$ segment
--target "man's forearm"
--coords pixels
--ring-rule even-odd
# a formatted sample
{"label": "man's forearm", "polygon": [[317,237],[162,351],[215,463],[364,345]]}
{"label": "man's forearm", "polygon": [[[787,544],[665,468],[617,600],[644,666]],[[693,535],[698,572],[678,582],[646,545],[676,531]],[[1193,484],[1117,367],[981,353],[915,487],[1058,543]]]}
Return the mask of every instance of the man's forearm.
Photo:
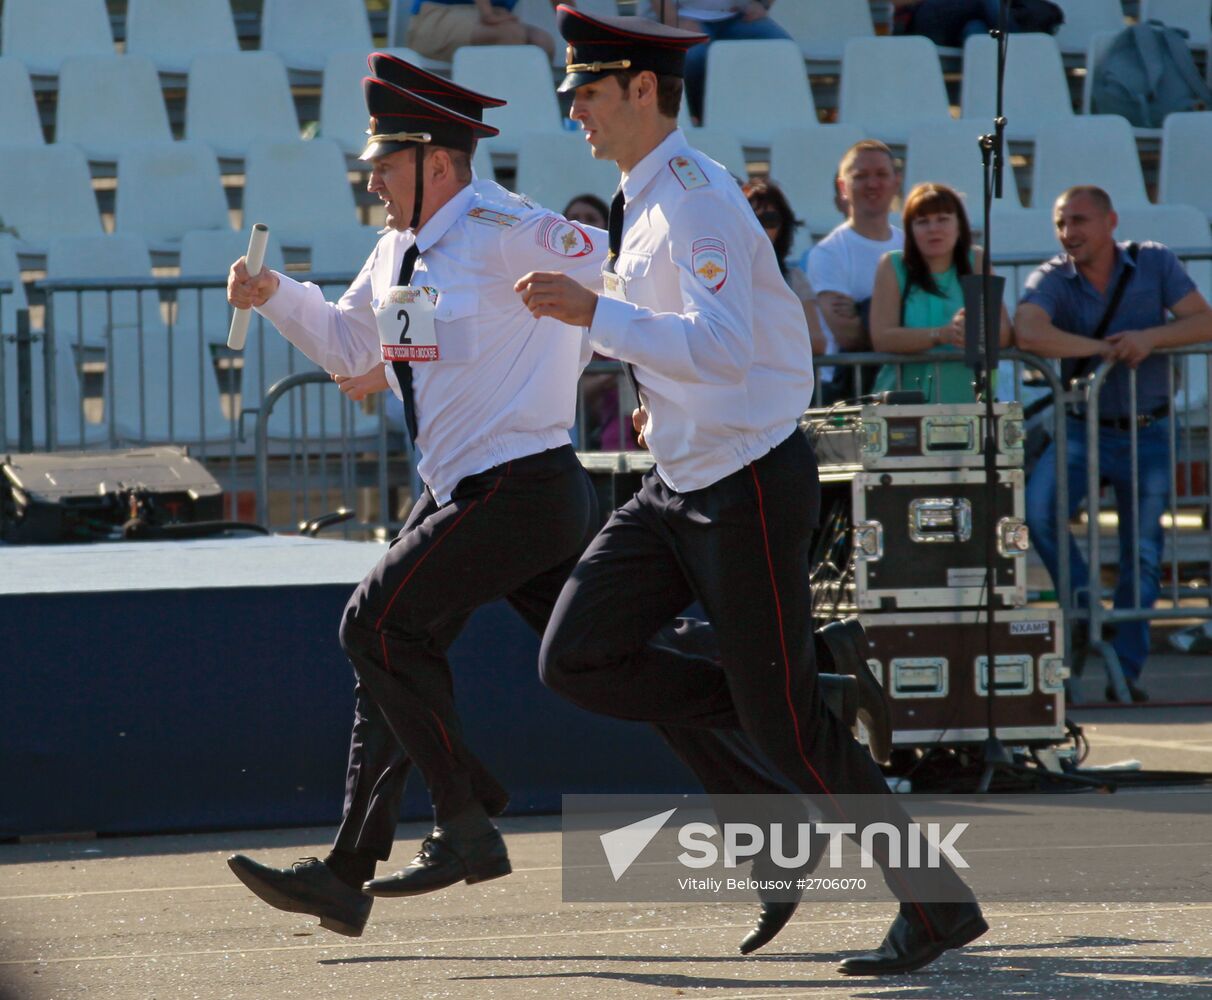
{"label": "man's forearm", "polygon": [[1212,340],[1212,312],[1200,312],[1151,329],[1148,332],[1154,337],[1154,348],[1175,347]]}
{"label": "man's forearm", "polygon": [[1046,358],[1058,358],[1087,357],[1103,353],[1105,349],[1104,342],[1090,338],[1069,333],[1050,326],[1046,331],[1036,331],[1033,335],[1019,328],[1019,345],[1022,349]]}

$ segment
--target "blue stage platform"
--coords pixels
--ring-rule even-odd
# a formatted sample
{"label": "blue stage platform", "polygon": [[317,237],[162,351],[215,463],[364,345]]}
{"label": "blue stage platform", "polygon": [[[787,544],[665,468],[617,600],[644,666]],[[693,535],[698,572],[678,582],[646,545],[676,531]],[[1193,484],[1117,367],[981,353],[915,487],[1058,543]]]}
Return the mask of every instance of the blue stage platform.
{"label": "blue stage platform", "polygon": [[[331,824],[340,818],[353,698],[353,674],[337,643],[337,621],[351,590],[384,550],[380,544],[282,537],[0,548],[0,837],[86,831],[106,834]],[[451,652],[458,702],[473,747],[512,793],[511,812],[557,810],[561,792],[693,790],[694,782],[651,729],[586,714],[542,688],[536,673],[537,639],[503,602],[477,611]],[[419,818],[429,811],[421,781],[412,779],[403,815]]]}

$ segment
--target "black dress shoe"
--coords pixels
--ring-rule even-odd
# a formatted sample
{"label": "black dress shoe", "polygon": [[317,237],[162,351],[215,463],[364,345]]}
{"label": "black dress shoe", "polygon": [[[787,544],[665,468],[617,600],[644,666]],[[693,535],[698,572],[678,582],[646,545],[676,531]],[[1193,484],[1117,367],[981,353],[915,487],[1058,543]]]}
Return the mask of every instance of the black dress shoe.
{"label": "black dress shoe", "polygon": [[356,937],[361,935],[373,904],[373,899],[338,879],[324,862],[316,858],[304,858],[285,869],[271,868],[242,855],[236,854],[227,859],[230,869],[252,892],[269,905],[288,912],[309,914],[319,917],[321,927],[343,935]]}
{"label": "black dress shoe", "polygon": [[[1126,684],[1130,697],[1131,703],[1143,703],[1149,701],[1149,696],[1146,690],[1140,687],[1133,680],[1126,680]],[[1113,686],[1107,685],[1105,689],[1105,697],[1108,702],[1118,702],[1121,700],[1117,696]]]}
{"label": "black dress shoe", "polygon": [[869,648],[865,632],[856,617],[842,621],[832,622],[818,630],[816,634],[828,647],[832,655],[834,668],[837,673],[853,676],[857,680],[859,692],[858,717],[867,730],[869,748],[874,759],[880,763],[889,763],[892,745],[891,707],[884,688],[878,682],[867,664],[866,655]]}
{"label": "black dress shoe", "polygon": [[857,721],[857,714],[859,706],[859,687],[856,678],[848,675],[829,673],[820,673],[817,678],[822,700],[827,708],[848,728],[853,728]]}
{"label": "black dress shoe", "polygon": [[878,951],[854,956],[843,961],[838,971],[847,975],[886,975],[910,972],[929,964],[947,950],[964,946],[989,930],[977,902],[920,904],[929,922],[929,929],[915,906],[903,904]]}
{"label": "black dress shoe", "polygon": [[756,925],[743,939],[739,947],[741,954],[747,955],[769,943],[786,925],[797,910],[800,901],[798,898],[793,901],[774,902],[770,901],[762,903]]}
{"label": "black dress shoe", "polygon": [[371,896],[406,897],[435,891],[460,882],[472,884],[508,875],[512,871],[503,838],[495,827],[491,827],[486,833],[471,839],[457,838],[438,831],[424,840],[421,849],[410,864],[401,871],[365,882],[363,890]]}

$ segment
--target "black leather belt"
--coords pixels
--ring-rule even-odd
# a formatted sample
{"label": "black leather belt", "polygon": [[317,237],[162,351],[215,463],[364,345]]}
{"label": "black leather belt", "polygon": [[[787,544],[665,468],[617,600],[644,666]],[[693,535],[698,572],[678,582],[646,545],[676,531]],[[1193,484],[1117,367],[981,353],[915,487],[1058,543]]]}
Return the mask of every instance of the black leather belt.
{"label": "black leather belt", "polygon": [[1148,413],[1138,414],[1135,418],[1127,416],[1119,417],[1099,417],[1100,426],[1126,431],[1133,427],[1144,428],[1165,417],[1169,414],[1169,405],[1163,405]]}

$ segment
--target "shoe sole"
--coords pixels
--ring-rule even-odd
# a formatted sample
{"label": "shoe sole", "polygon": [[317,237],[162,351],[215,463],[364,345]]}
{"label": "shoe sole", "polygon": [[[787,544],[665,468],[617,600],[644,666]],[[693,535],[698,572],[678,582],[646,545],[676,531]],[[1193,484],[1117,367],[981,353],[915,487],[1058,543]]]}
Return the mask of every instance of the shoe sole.
{"label": "shoe sole", "polygon": [[344,936],[361,937],[365,925],[355,925],[329,913],[319,911],[319,907],[309,907],[304,903],[260,880],[250,872],[245,871],[229,859],[228,864],[232,872],[251,892],[268,905],[285,912],[302,914],[319,917],[321,927]]}
{"label": "shoe sole", "polygon": [[461,882],[472,885],[506,876],[512,873],[511,863],[507,857],[469,872],[464,878],[448,882],[424,886],[395,888],[389,884],[376,886],[369,882],[364,885],[363,891],[372,897],[395,898],[407,898],[441,890]]}
{"label": "shoe sole", "polygon": [[873,964],[856,968],[843,966],[837,968],[841,974],[856,976],[893,975],[909,973],[922,968],[934,961],[947,951],[967,945],[987,932],[989,928],[983,917],[979,917],[963,925],[946,939],[928,956],[919,961],[909,964],[893,966]]}
{"label": "shoe sole", "polygon": [[[845,642],[854,655],[854,670],[851,675],[855,677],[860,688],[860,706],[866,701],[874,702],[882,707],[881,720],[876,720],[868,709],[859,707],[858,716],[867,730],[871,755],[878,763],[888,764],[891,752],[891,709],[885,690],[878,682],[867,664],[865,650],[866,634],[860,622],[852,618],[842,621],[842,628],[835,630],[838,639]],[[888,733],[887,745],[882,739],[874,739],[877,734]],[[846,664],[835,663],[836,667],[844,673]]]}

